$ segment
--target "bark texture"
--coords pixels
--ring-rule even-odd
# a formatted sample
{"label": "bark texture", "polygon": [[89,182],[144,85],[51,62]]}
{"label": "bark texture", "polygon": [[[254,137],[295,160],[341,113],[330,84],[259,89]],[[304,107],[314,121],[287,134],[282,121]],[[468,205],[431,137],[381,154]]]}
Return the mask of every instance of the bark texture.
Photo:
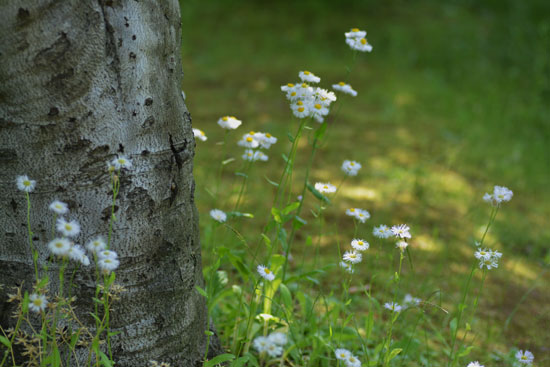
{"label": "bark texture", "polygon": [[[70,209],[67,219],[78,219],[83,230],[76,242],[83,244],[95,235],[107,236],[111,199],[106,162],[122,154],[131,159],[134,168],[122,174],[111,248],[119,253],[121,265],[117,272],[117,283],[126,288],[121,300],[115,303],[111,323],[113,331],[119,331],[113,342],[113,353],[118,366],[145,366],[150,359],[169,362],[174,366],[195,366],[202,357],[206,341],[204,330],[208,325],[204,300],[194,288],[203,284],[192,171],[194,144],[190,118],[181,95],[180,18],[179,3],[174,0],[4,0],[0,4],[0,229],[1,236],[0,281],[7,287],[0,291],[0,313],[2,326],[8,325],[10,316],[5,300],[10,287],[25,281],[27,290],[32,282],[33,268],[26,233],[26,206],[24,194],[16,189],[15,176],[26,174],[37,181],[37,189],[31,195],[32,207],[31,220],[41,264],[48,256],[46,244],[50,240],[53,215],[48,210],[49,203],[55,199],[68,202]],[[77,272],[77,307],[83,320],[92,326],[94,321],[87,315],[93,308],[91,300],[94,290],[92,267]]]}

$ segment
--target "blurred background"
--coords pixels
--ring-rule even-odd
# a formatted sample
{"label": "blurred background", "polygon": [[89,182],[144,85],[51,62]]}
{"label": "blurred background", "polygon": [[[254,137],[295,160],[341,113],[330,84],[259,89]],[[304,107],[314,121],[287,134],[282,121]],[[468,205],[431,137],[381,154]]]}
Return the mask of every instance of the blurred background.
{"label": "blurred background", "polygon": [[[483,194],[499,184],[514,191],[513,200],[502,207],[485,243],[505,254],[498,269],[490,272],[478,311],[481,334],[474,355],[504,353],[512,347],[532,350],[538,366],[550,366],[550,225],[550,2],[546,0],[428,1],[369,0],[361,1],[304,1],[182,0],[184,91],[194,127],[204,131],[209,140],[197,143],[195,161],[196,201],[204,228],[209,223],[208,211],[214,207],[230,211],[242,178],[233,174],[242,168],[241,149],[235,142],[249,130],[268,132],[280,139],[268,153],[270,162],[255,164],[241,209],[256,216],[240,226],[245,237],[254,243],[269,214],[274,189],[265,179],[278,180],[284,162],[280,155],[291,148],[286,132],[294,134],[298,125],[279,86],[298,81],[298,72],[306,69],[321,77],[320,87],[328,88],[343,79],[354,55],[345,43],[344,33],[354,27],[367,30],[372,53],[358,54],[349,82],[358,93],[358,97],[343,96],[339,113],[329,129],[327,142],[316,156],[310,181],[329,181],[337,185],[343,177],[340,167],[344,159],[358,160],[363,166],[358,176],[347,180],[333,205],[326,212],[327,231],[321,243],[321,255],[325,262],[338,262],[335,241],[347,242],[353,234],[353,222],[343,214],[347,207],[367,208],[373,217],[361,229],[363,238],[371,239],[372,225],[408,223],[413,230],[412,255],[415,266],[404,287],[419,297],[440,290],[442,307],[455,307],[464,277],[470,269],[474,240],[479,239],[490,214],[490,206],[482,201]],[[227,190],[227,201],[221,202],[209,194],[222,154],[223,130],[215,123],[223,115],[235,115],[244,124],[228,137],[228,155],[237,159],[224,167],[222,190]],[[298,151],[298,167],[305,167],[310,149],[305,138]],[[304,238],[299,237],[295,257],[309,250]],[[298,169],[293,177],[300,183],[304,173]],[[305,208],[304,215],[313,228],[314,220]]]}

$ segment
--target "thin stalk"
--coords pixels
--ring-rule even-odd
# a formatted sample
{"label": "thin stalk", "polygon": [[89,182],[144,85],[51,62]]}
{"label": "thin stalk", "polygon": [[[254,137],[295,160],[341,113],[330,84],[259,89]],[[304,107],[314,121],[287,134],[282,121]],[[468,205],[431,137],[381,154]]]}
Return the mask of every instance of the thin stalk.
{"label": "thin stalk", "polygon": [[[400,313],[394,314],[395,310],[393,310],[391,315],[389,328],[385,344],[386,344],[386,351],[383,362],[383,366],[388,366],[390,361],[389,360],[392,333],[394,324],[399,314]],[[395,305],[399,286],[400,282],[401,276],[402,265],[404,257],[404,252],[400,250],[400,255],[399,268],[395,282],[394,293],[393,298],[392,305]]]}
{"label": "thin stalk", "polygon": [[222,177],[223,169],[224,165],[223,162],[224,162],[227,151],[227,138],[229,131],[230,130],[225,130],[224,135],[222,153],[222,159],[221,159],[216,182],[216,189],[215,193],[216,197],[218,197],[220,185]]}
{"label": "thin stalk", "polygon": [[35,276],[37,283],[39,280],[38,267],[37,265],[38,253],[34,247],[33,240],[33,232],[32,232],[30,219],[31,205],[29,192],[25,192],[26,196],[27,206],[27,223],[28,237],[31,250],[31,254],[33,259],[33,263],[35,272]]}

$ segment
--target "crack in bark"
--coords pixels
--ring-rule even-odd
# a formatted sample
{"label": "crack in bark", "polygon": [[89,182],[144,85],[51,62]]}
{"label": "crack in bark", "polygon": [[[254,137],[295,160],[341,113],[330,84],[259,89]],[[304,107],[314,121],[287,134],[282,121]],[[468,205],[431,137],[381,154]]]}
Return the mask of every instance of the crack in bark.
{"label": "crack in bark", "polygon": [[112,58],[112,62],[108,65],[111,67],[115,74],[117,82],[117,88],[115,88],[116,93],[119,100],[122,101],[122,87],[121,64],[120,59],[118,55],[116,42],[114,34],[115,32],[114,28],[109,21],[105,10],[105,6],[109,6],[108,1],[106,5],[102,0],[98,0],[98,3],[101,9],[103,19],[105,27],[105,33],[107,41],[106,46],[107,56]]}

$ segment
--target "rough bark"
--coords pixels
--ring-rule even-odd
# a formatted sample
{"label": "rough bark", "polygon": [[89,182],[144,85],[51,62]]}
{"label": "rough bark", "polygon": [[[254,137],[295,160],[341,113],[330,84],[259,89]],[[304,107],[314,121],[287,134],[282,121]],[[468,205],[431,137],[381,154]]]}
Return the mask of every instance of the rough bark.
{"label": "rough bark", "polygon": [[[193,199],[192,161],[194,146],[190,118],[181,95],[180,18],[178,1],[174,0],[7,0],[0,3],[0,207],[1,250],[0,255],[0,282],[8,286],[32,283],[33,268],[26,236],[26,207],[24,195],[15,188],[15,176],[25,174],[37,181],[37,190],[31,194],[32,208],[31,221],[42,264],[48,255],[46,244],[50,237],[53,217],[46,207],[56,198],[70,204],[69,218],[78,220],[84,229],[76,242],[83,243],[94,236],[107,234],[111,197],[106,162],[123,153],[133,161],[133,168],[122,175],[121,188],[117,204],[112,249],[119,253],[121,265],[117,272],[117,282],[127,289],[116,304],[111,324],[113,331],[121,332],[114,340],[114,357],[118,366],[145,366],[150,359],[170,362],[175,366],[193,366],[202,358],[205,345],[204,329],[207,325],[205,303],[194,287],[203,284],[196,212]],[[87,313],[92,309],[91,298],[94,289],[93,270],[79,271],[76,279],[78,300],[77,307],[83,320],[93,325]],[[0,292],[0,314],[3,327],[10,322],[5,289]]]}

